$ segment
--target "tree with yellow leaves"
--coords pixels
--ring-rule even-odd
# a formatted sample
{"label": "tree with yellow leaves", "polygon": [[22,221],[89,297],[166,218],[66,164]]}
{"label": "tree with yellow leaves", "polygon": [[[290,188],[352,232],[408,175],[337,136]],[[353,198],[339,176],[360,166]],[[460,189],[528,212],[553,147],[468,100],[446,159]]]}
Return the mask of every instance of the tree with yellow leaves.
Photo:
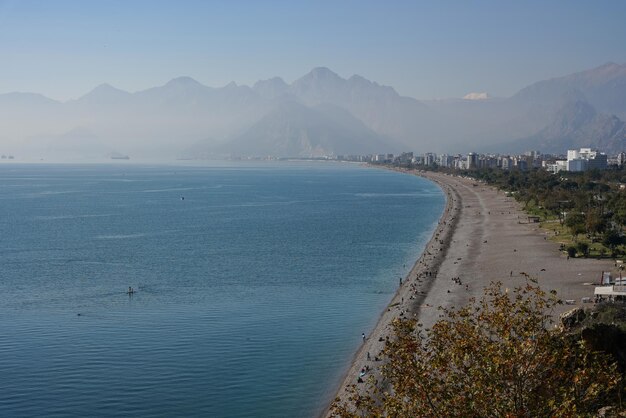
{"label": "tree with yellow leaves", "polygon": [[485,296],[480,300],[472,300],[464,309],[443,309],[443,317],[430,330],[425,330],[413,320],[395,320],[395,337],[388,342],[383,352],[382,380],[376,385],[372,378],[368,383],[368,390],[360,393],[354,385],[349,391],[348,399],[334,401],[330,415],[341,417],[383,416],[396,417],[564,417],[595,416],[599,409],[608,405],[619,406],[622,389],[621,375],[608,356],[588,349],[582,340],[559,330],[553,330],[552,313],[558,301],[555,293],[546,294],[531,279],[526,285],[509,292],[498,282],[485,289]]}

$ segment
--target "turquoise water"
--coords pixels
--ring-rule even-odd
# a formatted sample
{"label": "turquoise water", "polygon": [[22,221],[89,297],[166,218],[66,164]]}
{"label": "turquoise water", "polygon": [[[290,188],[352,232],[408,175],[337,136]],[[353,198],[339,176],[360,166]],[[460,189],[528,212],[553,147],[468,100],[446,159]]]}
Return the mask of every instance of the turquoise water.
{"label": "turquoise water", "polygon": [[[434,184],[413,176],[340,164],[234,164],[217,166],[33,165],[0,164],[0,416],[127,416],[314,417],[325,407],[365,332],[372,328],[403,276],[429,239],[444,205],[444,195]],[[130,285],[138,291],[130,297],[125,292]]]}

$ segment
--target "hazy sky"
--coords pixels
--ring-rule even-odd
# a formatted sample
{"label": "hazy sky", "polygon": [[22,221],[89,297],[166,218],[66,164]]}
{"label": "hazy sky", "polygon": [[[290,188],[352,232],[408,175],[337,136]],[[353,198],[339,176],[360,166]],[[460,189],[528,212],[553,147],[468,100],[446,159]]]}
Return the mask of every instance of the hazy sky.
{"label": "hazy sky", "polygon": [[250,85],[260,79],[281,75],[289,83],[317,66],[327,66],[345,78],[355,73],[380,83],[393,86],[401,94],[423,99],[462,96],[471,91],[486,91],[495,96],[508,96],[532,82],[594,67],[607,62],[626,63],[626,1],[440,1],[372,1],[356,0],[308,1],[116,1],[0,0],[0,93],[15,91],[37,92],[62,100],[78,97],[104,81],[131,92],[162,84],[177,76],[188,75],[209,86],[222,86],[231,81]]}

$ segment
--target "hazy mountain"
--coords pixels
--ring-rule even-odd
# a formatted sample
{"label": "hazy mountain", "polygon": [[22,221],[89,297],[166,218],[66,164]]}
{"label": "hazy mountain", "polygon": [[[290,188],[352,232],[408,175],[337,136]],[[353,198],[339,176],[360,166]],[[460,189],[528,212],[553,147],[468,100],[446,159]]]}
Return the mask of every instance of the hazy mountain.
{"label": "hazy mountain", "polygon": [[192,107],[202,104],[210,104],[214,89],[206,86],[189,77],[184,76],[172,79],[164,85],[147,89],[134,94],[136,103],[140,103],[154,107],[163,106],[161,107],[176,106]]}
{"label": "hazy mountain", "polygon": [[[194,155],[206,155],[219,149],[245,154],[269,155],[276,152],[282,155],[305,156],[329,154],[381,152],[399,150],[446,152],[466,152],[471,150],[502,151],[514,144],[518,146],[532,145],[542,151],[564,151],[565,144],[596,144],[616,149],[623,147],[620,137],[622,120],[626,117],[626,65],[607,64],[597,68],[558,78],[538,82],[523,89],[511,98],[492,98],[486,92],[472,93],[457,99],[421,101],[399,95],[392,87],[383,86],[358,75],[344,78],[324,67],[316,68],[289,85],[278,77],[258,81],[252,88],[231,83],[222,87],[208,87],[189,77],[178,77],[162,85],[136,92],[127,92],[104,83],[80,98],[63,103],[32,93],[0,93],[0,117],[2,146],[14,153],[23,152],[38,158],[54,151],[42,138],[57,138],[80,127],[93,135],[104,148],[140,157],[176,158],[196,148]],[[89,135],[74,135],[73,141],[61,140],[57,144],[63,155],[69,155],[67,144],[73,144],[85,154],[91,143],[101,154],[102,148],[89,139]]]}
{"label": "hazy mountain", "polygon": [[88,129],[83,127],[78,127],[65,133],[47,138],[40,138],[41,141],[45,143],[44,148],[44,155],[49,158],[66,161],[69,160],[79,160],[88,159],[92,160],[105,159],[117,152],[108,146],[96,135]]}
{"label": "hazy mountain", "polygon": [[253,86],[253,90],[261,97],[268,100],[272,100],[288,96],[291,94],[289,85],[284,82],[282,78],[278,77],[275,77],[270,79],[257,81]]}
{"label": "hazy mountain", "polygon": [[329,103],[346,109],[371,129],[380,134],[392,137],[408,146],[426,146],[431,137],[423,134],[428,126],[422,126],[432,115],[430,109],[420,102],[412,98],[400,96],[393,88],[377,84],[357,75],[345,80],[327,68],[321,67],[313,70],[293,83],[290,89],[291,93],[306,105],[317,105],[325,103]]}
{"label": "hazy mountain", "polygon": [[12,92],[5,94],[0,94],[0,124],[4,140],[1,145],[9,146],[13,153],[21,153],[22,144],[27,137],[34,135],[43,135],[60,132],[71,129],[74,125],[66,125],[63,120],[64,104],[35,93]]}
{"label": "hazy mountain", "polygon": [[220,88],[208,87],[189,77],[178,77],[162,85],[134,93],[125,92],[107,85],[100,86],[78,100],[69,102],[65,106],[67,112],[73,125],[85,126],[100,137],[112,148],[133,155],[154,158],[174,158],[180,155],[181,151],[200,140],[209,137],[214,138],[216,143],[243,131],[266,113],[270,105],[248,86],[238,86],[233,83]]}
{"label": "hazy mountain", "polygon": [[285,101],[280,103],[269,113],[244,133],[218,148],[218,152],[225,153],[236,156],[262,156],[269,155],[281,157],[317,157],[329,155],[372,153],[392,149],[394,144],[387,142],[378,134],[370,130],[360,121],[343,109],[328,105],[309,107],[296,102]]}
{"label": "hazy mountain", "polygon": [[626,65],[622,64],[608,63],[596,68],[553,79],[537,82],[519,91],[513,98],[523,102],[537,104],[547,108],[558,102],[563,94],[571,90],[577,90],[584,94],[588,101],[600,112],[618,115],[622,118],[626,118]]}
{"label": "hazy mountain", "polygon": [[570,91],[563,95],[559,109],[555,112],[547,126],[532,136],[518,140],[513,145],[514,150],[518,151],[530,149],[538,149],[544,152],[553,153],[563,153],[568,149],[575,149],[583,147],[596,148],[608,153],[615,153],[626,149],[626,124],[615,115],[598,113],[594,107],[588,102],[579,91]]}
{"label": "hazy mountain", "polygon": [[[546,152],[565,152],[559,147],[571,141],[584,143],[583,137],[587,137],[586,141],[594,144],[609,143],[618,148],[620,143],[610,139],[610,133],[620,125],[606,115],[614,114],[622,118],[626,117],[626,66],[611,63],[593,69],[549,80],[541,81],[524,88],[510,98],[474,100],[463,100],[457,99],[424,101],[436,114],[429,128],[438,142],[459,152],[471,149],[492,152],[524,151],[531,148]],[[579,123],[578,114],[564,105],[565,97],[579,94],[600,114],[594,121],[584,124],[585,129],[579,132],[570,132],[565,129]],[[563,132],[556,132],[562,128]]]}
{"label": "hazy mountain", "polygon": [[21,107],[31,106],[40,107],[52,107],[61,104],[40,94],[19,92],[12,92],[10,93],[0,94],[0,106]]}
{"label": "hazy mountain", "polygon": [[75,104],[81,106],[103,106],[123,104],[131,100],[132,94],[128,92],[118,89],[108,84],[105,83],[98,86],[88,93],[76,100],[68,102],[69,105]]}
{"label": "hazy mountain", "polygon": [[[199,147],[207,153],[218,145],[233,140],[232,149],[239,153],[244,151],[239,144],[247,143],[256,154],[267,155],[278,149],[284,156],[287,149],[295,156],[340,152],[360,153],[372,151],[381,152],[395,148],[397,142],[406,144],[401,149],[408,148],[406,138],[415,138],[419,114],[429,110],[414,99],[400,97],[392,88],[381,86],[358,76],[346,80],[327,69],[315,69],[289,86],[279,77],[257,82],[253,88],[232,84],[219,88],[208,87],[188,77],[178,77],[163,85],[134,93],[126,92],[106,84],[101,85],[78,99],[61,104],[55,118],[54,131],[71,131],[76,125],[87,128],[111,148],[135,155],[158,156],[158,154],[173,157],[188,154],[181,151]],[[265,124],[272,118],[285,120],[285,126],[298,126],[303,137],[301,149],[296,149],[292,130],[276,130],[270,134]],[[265,130],[260,137],[273,138],[273,146],[265,151],[244,141],[254,127]],[[54,136],[43,124],[26,137]],[[285,135],[283,147],[277,147],[279,131]],[[41,119],[42,115],[26,111],[27,117]],[[382,138],[391,138],[383,145]],[[287,109],[290,105],[294,108],[291,113]]]}
{"label": "hazy mountain", "polygon": [[548,115],[542,112],[535,112],[533,107],[518,103],[506,98],[488,98],[480,100],[454,99],[435,100],[423,102],[435,113],[427,123],[420,125],[428,127],[430,136],[438,145],[438,149],[432,147],[433,151],[464,152],[483,149],[487,151],[499,150],[499,146],[516,138],[525,137],[533,134],[543,127],[549,120]]}

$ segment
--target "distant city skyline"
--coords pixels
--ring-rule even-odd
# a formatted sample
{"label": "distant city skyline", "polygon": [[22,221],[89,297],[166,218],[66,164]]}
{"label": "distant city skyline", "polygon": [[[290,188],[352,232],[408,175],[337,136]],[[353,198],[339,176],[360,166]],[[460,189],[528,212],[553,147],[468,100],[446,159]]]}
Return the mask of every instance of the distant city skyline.
{"label": "distant city skyline", "polygon": [[355,74],[394,88],[402,95],[423,99],[461,97],[469,93],[487,92],[491,96],[507,97],[535,81],[577,72],[609,62],[626,63],[625,1],[493,2],[380,2],[347,0],[307,2],[271,1],[266,2],[134,1],[81,2],[77,1],[0,1],[0,94],[16,91],[40,93],[57,100],[76,99],[103,82],[132,92],[163,84],[177,76],[189,76],[208,86],[219,87],[234,81],[238,84],[251,85],[258,80],[278,76],[290,83],[315,67],[326,66],[345,78]]}

